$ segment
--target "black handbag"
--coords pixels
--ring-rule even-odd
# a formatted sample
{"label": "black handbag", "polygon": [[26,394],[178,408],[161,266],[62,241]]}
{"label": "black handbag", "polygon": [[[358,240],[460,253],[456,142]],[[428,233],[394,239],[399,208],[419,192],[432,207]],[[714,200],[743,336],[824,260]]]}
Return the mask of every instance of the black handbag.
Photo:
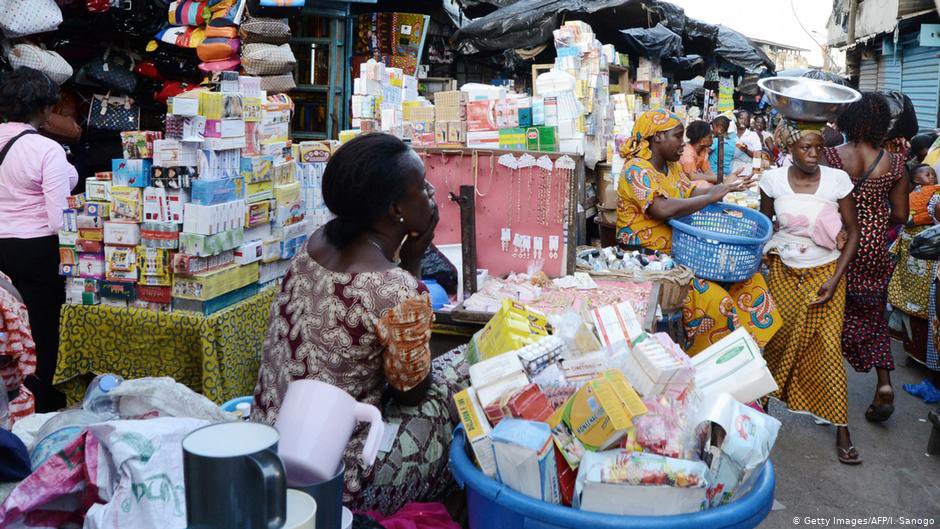
{"label": "black handbag", "polygon": [[126,96],[117,96],[96,94],[92,98],[89,110],[88,127],[97,129],[113,131],[121,131],[140,130],[140,108],[133,98]]}
{"label": "black handbag", "polygon": [[151,39],[168,21],[168,3],[161,0],[120,0],[119,5],[111,8],[106,14],[111,20],[114,30],[132,37]]}
{"label": "black handbag", "polygon": [[168,80],[198,83],[204,78],[204,73],[199,70],[200,61],[195,48],[184,48],[161,42],[156,42],[157,49],[152,52],[151,57],[159,74]]}
{"label": "black handbag", "polygon": [[122,94],[132,94],[136,89],[138,81],[137,75],[133,71],[135,62],[128,55],[112,49],[107,49],[103,56],[96,58],[82,67],[88,79],[109,90]]}

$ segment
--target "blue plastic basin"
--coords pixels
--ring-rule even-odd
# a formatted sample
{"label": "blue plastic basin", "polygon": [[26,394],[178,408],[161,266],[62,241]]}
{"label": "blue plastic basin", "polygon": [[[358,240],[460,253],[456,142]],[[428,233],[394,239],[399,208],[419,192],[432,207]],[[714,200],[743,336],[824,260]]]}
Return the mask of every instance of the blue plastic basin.
{"label": "blue plastic basin", "polygon": [[485,475],[473,464],[466,452],[466,438],[462,426],[455,430],[450,450],[450,466],[457,483],[466,489],[471,529],[690,529],[755,528],[764,520],[772,508],[775,485],[773,465],[768,461],[758,477],[754,488],[746,495],[733,503],[710,510],[676,516],[617,516],[587,512],[541,502],[514,491]]}
{"label": "blue plastic basin", "polygon": [[253,396],[244,396],[240,397],[237,397],[223,403],[220,407],[221,410],[225,412],[234,413],[236,410],[238,404],[244,403],[253,404]]}

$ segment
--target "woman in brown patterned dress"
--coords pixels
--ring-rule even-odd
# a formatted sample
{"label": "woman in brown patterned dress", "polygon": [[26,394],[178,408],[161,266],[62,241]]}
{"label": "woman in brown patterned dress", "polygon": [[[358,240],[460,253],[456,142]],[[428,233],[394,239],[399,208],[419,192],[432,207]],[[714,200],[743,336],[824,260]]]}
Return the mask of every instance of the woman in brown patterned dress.
{"label": "woman in brown patterned dress", "polygon": [[351,508],[393,513],[408,502],[441,500],[451,486],[447,450],[458,417],[450,404],[452,393],[466,386],[467,370],[461,350],[431,360],[429,342],[433,314],[425,286],[418,279],[421,257],[431,241],[439,217],[433,187],[425,181],[423,161],[405,144],[391,135],[371,134],[354,139],[339,149],[328,164],[323,177],[323,200],[336,217],[312,235],[305,251],[295,257],[272,306],[251,418],[273,425],[288,385],[296,379],[315,379],[338,386],[358,400],[381,408],[386,423],[399,423],[398,435],[389,453],[380,453],[373,467],[364,467],[359,460],[366,432],[360,426],[347,448],[344,503]]}
{"label": "woman in brown patterned dress", "polygon": [[838,118],[837,126],[847,137],[848,143],[825,151],[827,165],[844,170],[852,177],[861,235],[857,256],[848,268],[846,309],[842,340],[843,354],[856,371],[868,373],[874,367],[877,373],[877,384],[874,398],[865,415],[868,420],[876,422],[887,420],[893,412],[894,395],[889,372],[895,368],[890,348],[889,331],[885,315],[888,285],[893,269],[888,247],[887,232],[892,224],[902,224],[907,221],[909,188],[904,158],[887,152],[883,147],[890,116],[887,102],[881,93],[866,92],[860,101],[852,105]]}

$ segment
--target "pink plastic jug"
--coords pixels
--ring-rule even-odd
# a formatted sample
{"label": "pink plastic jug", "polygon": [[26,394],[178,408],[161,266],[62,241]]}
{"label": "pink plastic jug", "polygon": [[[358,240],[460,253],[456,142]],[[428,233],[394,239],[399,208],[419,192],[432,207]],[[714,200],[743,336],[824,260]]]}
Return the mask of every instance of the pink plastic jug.
{"label": "pink plastic jug", "polygon": [[357,402],[348,393],[337,387],[323,382],[310,380],[299,380],[290,384],[280,408],[275,427],[280,434],[278,453],[284,464],[289,486],[306,486],[327,480],[334,476],[342,461],[344,451],[358,422],[369,422],[370,426],[361,457],[363,463],[370,466],[374,463],[384,432],[384,424],[379,410],[374,406]]}

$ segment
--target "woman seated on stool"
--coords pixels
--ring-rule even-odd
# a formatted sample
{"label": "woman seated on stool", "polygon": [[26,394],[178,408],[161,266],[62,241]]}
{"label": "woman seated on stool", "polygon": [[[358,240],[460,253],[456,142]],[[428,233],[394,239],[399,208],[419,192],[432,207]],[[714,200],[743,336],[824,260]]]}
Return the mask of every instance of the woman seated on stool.
{"label": "woman seated on stool", "polygon": [[[433,314],[426,287],[419,280],[421,258],[431,242],[439,217],[433,187],[426,181],[423,160],[402,141],[388,134],[367,134],[350,141],[334,154],[323,173],[323,201],[336,217],[311,235],[305,251],[295,256],[271,309],[251,418],[273,425],[290,382],[303,379],[318,380],[341,388],[358,401],[378,406],[386,422],[400,425],[390,452],[380,453],[373,467],[365,468],[359,461],[367,428],[358,428],[345,453],[345,503],[348,508],[394,513],[407,503],[441,500],[454,486],[448,467],[448,451],[452,428],[460,421],[451,405],[453,393],[467,386],[467,368],[460,349],[431,360],[429,344]],[[318,403],[310,402],[311,413],[315,413]]]}
{"label": "woman seated on stool", "polygon": [[[752,177],[739,177],[739,171],[731,175],[725,182],[704,190],[693,190],[689,180],[683,175],[679,160],[683,150],[684,127],[679,117],[663,109],[645,112],[635,124],[632,136],[621,148],[621,155],[628,160],[618,189],[619,201],[617,228],[617,241],[626,247],[671,252],[672,230],[667,223],[668,219],[690,214],[719,201],[728,193],[747,189],[752,182]],[[751,279],[727,287],[695,277],[683,310],[683,320],[690,343],[688,353],[693,356],[741,326],[747,329],[762,348],[783,323],[762,276],[756,273]]]}

